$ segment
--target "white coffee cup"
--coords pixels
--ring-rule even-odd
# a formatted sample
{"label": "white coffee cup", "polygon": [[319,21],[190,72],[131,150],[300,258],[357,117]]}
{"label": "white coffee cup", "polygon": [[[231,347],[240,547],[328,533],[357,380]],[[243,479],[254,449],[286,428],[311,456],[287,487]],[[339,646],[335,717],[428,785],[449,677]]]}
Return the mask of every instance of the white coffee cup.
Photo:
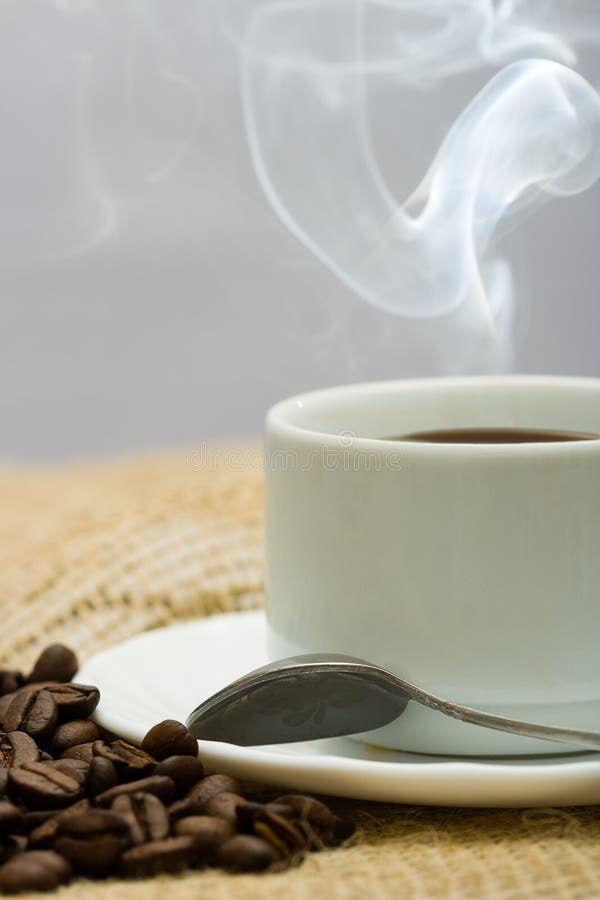
{"label": "white coffee cup", "polygon": [[[267,618],[270,658],[312,651],[336,651],[365,658],[402,675],[434,693],[471,706],[540,722],[600,727],[600,441],[476,445],[398,441],[383,438],[429,429],[472,427],[520,427],[600,433],[600,380],[562,377],[502,376],[432,379],[362,384],[322,390],[285,400],[272,408],[267,416],[266,477]],[[564,752],[565,747],[470,726],[412,704],[398,721],[361,738],[385,747],[453,754]]]}

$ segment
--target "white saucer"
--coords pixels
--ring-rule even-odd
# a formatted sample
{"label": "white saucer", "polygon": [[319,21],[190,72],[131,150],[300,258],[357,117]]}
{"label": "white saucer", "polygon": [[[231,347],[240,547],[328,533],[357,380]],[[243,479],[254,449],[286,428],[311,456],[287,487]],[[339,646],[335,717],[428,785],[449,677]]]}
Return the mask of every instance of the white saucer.
{"label": "white saucer", "polygon": [[[305,791],[370,800],[430,805],[507,807],[593,805],[600,803],[600,752],[530,757],[481,758],[461,759],[382,750],[344,737],[330,740],[253,748],[199,741],[201,757],[208,771],[224,771],[243,779]],[[150,727],[166,717],[184,721],[196,705],[237,677],[267,662],[265,650],[265,619],[262,610],[214,616],[140,634],[92,657],[77,674],[77,681],[99,685],[102,699],[95,718],[100,724],[138,744]]]}

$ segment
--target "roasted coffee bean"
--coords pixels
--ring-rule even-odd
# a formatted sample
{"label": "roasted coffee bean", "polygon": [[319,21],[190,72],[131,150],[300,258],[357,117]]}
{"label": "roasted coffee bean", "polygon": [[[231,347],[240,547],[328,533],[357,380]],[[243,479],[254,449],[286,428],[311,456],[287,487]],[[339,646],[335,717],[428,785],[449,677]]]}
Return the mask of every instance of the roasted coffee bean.
{"label": "roasted coffee bean", "polygon": [[58,832],[59,825],[62,818],[89,810],[90,806],[89,800],[83,799],[62,810],[54,811],[47,816],[45,820],[29,831],[29,845],[34,848],[43,849],[51,846]]}
{"label": "roasted coffee bean", "polygon": [[24,731],[37,741],[43,743],[51,737],[56,727],[57,719],[57,707],[53,697],[46,689],[38,690],[31,688],[17,692],[4,717],[4,730],[8,732],[13,731]]}
{"label": "roasted coffee bean", "polygon": [[137,779],[147,776],[154,770],[156,763],[155,759],[140,749],[124,741],[116,740],[107,745],[102,741],[96,741],[93,745],[93,754],[109,759],[115,766],[120,779],[129,780]]}
{"label": "roasted coffee bean", "polygon": [[35,762],[39,760],[40,756],[40,752],[33,738],[24,732],[15,731],[7,733],[0,732],[0,766],[7,767],[18,766],[30,762]]}
{"label": "roasted coffee bean", "polygon": [[157,764],[152,774],[165,775],[173,779],[175,786],[175,797],[180,798],[202,778],[204,773],[202,764],[198,757],[179,755],[168,757]]}
{"label": "roasted coffee bean", "polygon": [[278,797],[274,802],[279,805],[290,807],[299,818],[307,820],[314,824],[324,828],[333,827],[338,820],[338,818],[325,804],[310,796],[298,794],[289,794]]}
{"label": "roasted coffee bean", "polygon": [[256,811],[261,811],[266,809],[289,820],[296,818],[294,811],[289,807],[276,802],[261,803],[247,800],[245,803],[238,806],[237,811],[238,824],[241,831],[251,831],[254,815]]}
{"label": "roasted coffee bean", "polygon": [[174,793],[174,783],[169,777],[165,776],[154,775],[134,782],[128,782],[114,787],[98,795],[95,799],[97,804],[102,807],[106,807],[110,806],[115,798],[121,796],[138,792],[142,792],[149,793],[159,798],[162,802],[166,804],[170,802]]}
{"label": "roasted coffee bean", "polygon": [[121,857],[120,870],[123,875],[131,877],[151,876],[160,873],[175,873],[193,864],[199,857],[198,849],[194,838],[184,835],[138,845],[126,851]]}
{"label": "roasted coffee bean", "polygon": [[79,799],[83,793],[83,788],[77,779],[71,774],[66,774],[55,768],[52,763],[42,762],[33,762],[9,769],[9,790],[11,795],[19,799],[32,810],[62,808]]}
{"label": "roasted coffee bean", "polygon": [[71,759],[50,760],[47,764],[59,771],[76,779],[80,785],[85,786],[89,775],[90,765],[84,761]]}
{"label": "roasted coffee bean", "polygon": [[[273,847],[280,858],[284,859],[306,851],[311,843],[305,831],[289,818],[289,809],[278,804],[246,803],[240,804],[236,808],[238,824],[241,831],[248,831],[265,840]],[[284,809],[284,815],[278,810]]]}
{"label": "roasted coffee bean", "polygon": [[58,755],[71,748],[87,742],[93,742],[99,739],[100,735],[98,726],[90,720],[86,719],[76,719],[59,724],[55,731],[50,745],[53,752]]}
{"label": "roasted coffee bean", "polygon": [[11,833],[14,829],[22,814],[22,812],[19,808],[9,801],[0,801],[0,836],[1,836]]}
{"label": "roasted coffee bean", "polygon": [[98,704],[100,696],[99,690],[93,686],[72,683],[60,684],[49,683],[43,685],[52,695],[57,705],[58,715],[58,721],[63,722],[75,719],[84,719],[91,715]]}
{"label": "roasted coffee bean", "polygon": [[208,802],[203,805],[203,810],[205,814],[225,819],[232,822],[237,822],[237,805],[246,803],[246,798],[238,794],[229,792],[222,792],[212,797]]}
{"label": "roasted coffee bean", "polygon": [[168,719],[157,724],[147,733],[142,742],[141,746],[144,751],[159,761],[163,760],[171,756],[181,755],[197,757],[198,753],[197,741],[183,724],[175,720]]}
{"label": "roasted coffee bean", "polygon": [[[278,869],[302,857],[304,852],[335,844],[350,835],[354,827],[339,818],[320,801],[292,793],[266,803],[251,802],[242,796],[240,784],[230,776],[217,774],[204,777],[195,739],[179,721],[165,720],[149,730],[140,748],[98,729],[88,718],[98,703],[99,691],[93,686],[70,683],[76,664],[73,652],[56,644],[42,653],[26,681],[13,670],[0,670],[0,748],[0,874],[17,858],[29,861],[30,876],[8,872],[8,890],[17,874],[23,883],[13,890],[50,889],[70,876],[71,870],[93,877],[115,874],[138,876],[177,871],[190,865],[219,863],[230,871],[257,871],[271,867]],[[62,867],[52,880],[49,860],[63,857]]]}
{"label": "roasted coffee bean", "polygon": [[49,681],[58,682],[69,682],[75,674],[78,668],[77,658],[71,649],[61,644],[52,644],[45,648],[38,657],[31,672],[26,679],[30,683]]}
{"label": "roasted coffee bean", "polygon": [[189,790],[187,794],[188,798],[196,800],[200,806],[209,801],[212,797],[224,792],[239,794],[241,790],[241,785],[237,780],[227,775],[221,774],[212,774],[204,778]]}
{"label": "roasted coffee bean", "polygon": [[337,818],[327,806],[321,802],[309,796],[298,794],[289,794],[278,797],[274,802],[280,805],[290,807],[297,816],[321,827],[330,827],[334,825],[337,820]]}
{"label": "roasted coffee bean", "polygon": [[233,823],[213,816],[197,815],[199,816],[184,817],[174,823],[173,830],[174,835],[189,835],[195,838],[199,851],[208,858],[212,858],[221,844],[235,834],[235,827]]}
{"label": "roasted coffee bean", "polygon": [[12,693],[24,685],[24,677],[22,673],[14,670],[0,670],[0,695],[4,696],[4,695]]}
{"label": "roasted coffee bean", "polygon": [[49,819],[56,815],[63,810],[52,808],[53,809],[35,810],[24,809],[15,829],[15,833],[28,835],[43,824]]}
{"label": "roasted coffee bean", "polygon": [[295,814],[290,808],[277,803],[269,802],[265,803],[246,800],[236,807],[237,822],[239,830],[243,833],[251,833],[253,824],[256,814],[267,809],[286,819],[290,820],[295,818]]}
{"label": "roasted coffee bean", "polygon": [[218,848],[217,857],[219,864],[229,871],[260,871],[265,869],[277,860],[277,854],[269,843],[254,835],[241,834],[231,837]]}
{"label": "roasted coffee bean", "polygon": [[0,729],[4,729],[4,721],[7,711],[15,696],[16,692],[12,692],[2,696],[0,696]]}
{"label": "roasted coffee bean", "polygon": [[[77,800],[67,806],[39,809],[31,809],[23,806],[21,818],[15,831],[16,833],[29,835],[30,839],[32,834],[37,834],[40,829],[46,829],[54,819],[89,808],[91,804],[87,798],[82,798],[81,800]],[[42,831],[42,835],[46,832]]]}
{"label": "roasted coffee bean", "polygon": [[187,817],[202,815],[204,810],[204,804],[193,798],[185,797],[168,805],[169,818],[172,823],[182,818]]}
{"label": "roasted coffee bean", "polygon": [[4,837],[0,843],[0,865],[1,865],[17,854],[23,852],[28,849],[28,839],[26,835],[12,834]]}
{"label": "roasted coffee bean", "polygon": [[94,797],[110,789],[116,785],[118,781],[118,777],[116,769],[114,765],[110,760],[103,757],[93,757],[89,766],[89,770],[87,786],[87,792],[89,796]]}
{"label": "roasted coffee bean", "polygon": [[276,851],[281,858],[286,858],[303,853],[309,849],[320,849],[320,844],[311,840],[311,831],[308,835],[305,830],[293,822],[276,813],[266,809],[255,817],[253,825],[253,833],[267,841]]}
{"label": "roasted coffee bean", "polygon": [[206,803],[218,794],[227,793],[239,793],[241,786],[238,780],[227,775],[208,775],[190,789],[182,800],[178,800],[169,807],[169,813],[172,823],[186,816],[198,816],[204,814]]}
{"label": "roasted coffee bean", "polygon": [[122,816],[127,823],[130,835],[131,843],[136,845],[165,839],[169,833],[169,818],[165,807],[156,796],[146,793],[137,793],[117,796],[111,806],[112,811]]}
{"label": "roasted coffee bean", "polygon": [[106,810],[91,809],[61,819],[58,826],[57,835],[53,845],[54,849],[67,858],[76,870],[86,875],[97,875],[110,874],[123,850],[130,844],[127,824],[122,817],[113,812]]}
{"label": "roasted coffee bean", "polygon": [[354,824],[348,820],[343,819],[337,816],[323,803],[312,797],[304,795],[284,795],[277,798],[275,803],[288,807],[293,810],[299,821],[308,823],[316,829],[322,842],[331,844],[346,840],[354,833]]}
{"label": "roasted coffee bean", "polygon": [[84,761],[90,764],[94,758],[94,743],[88,742],[71,747],[62,753],[61,754],[61,759],[76,759]]}
{"label": "roasted coffee bean", "polygon": [[13,857],[0,868],[0,892],[4,894],[16,894],[28,891],[48,891],[68,882],[72,876],[72,869],[68,861],[54,851],[37,851],[33,850],[18,854]]}

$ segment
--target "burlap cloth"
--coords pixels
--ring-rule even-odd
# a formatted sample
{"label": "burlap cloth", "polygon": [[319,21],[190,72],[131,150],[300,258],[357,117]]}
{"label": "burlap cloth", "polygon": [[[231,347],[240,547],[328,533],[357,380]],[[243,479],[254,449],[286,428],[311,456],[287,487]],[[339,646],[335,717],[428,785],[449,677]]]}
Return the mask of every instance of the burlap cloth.
{"label": "burlap cloth", "polygon": [[[42,645],[57,639],[72,644],[82,657],[136,632],[178,620],[262,604],[262,479],[257,453],[225,455],[181,452],[167,457],[130,459],[103,465],[89,465],[50,470],[0,469],[0,600],[2,607],[0,658],[3,664],[28,665]],[[348,848],[311,855],[301,866],[279,875],[231,876],[214,870],[144,881],[76,882],[59,892],[59,897],[92,898],[246,898],[285,897],[294,900],[325,898],[546,898],[550,900],[600,897],[600,813],[594,809],[474,810],[423,808],[341,801],[333,804],[356,819],[359,833]]]}

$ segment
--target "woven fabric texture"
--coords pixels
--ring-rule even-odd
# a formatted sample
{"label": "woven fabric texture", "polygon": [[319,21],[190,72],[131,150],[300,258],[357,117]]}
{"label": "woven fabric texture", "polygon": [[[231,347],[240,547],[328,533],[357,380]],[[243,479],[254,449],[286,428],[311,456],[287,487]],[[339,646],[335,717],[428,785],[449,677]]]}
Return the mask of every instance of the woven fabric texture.
{"label": "woven fabric texture", "polygon": [[[205,451],[48,470],[3,469],[0,473],[0,595],[1,610],[0,664],[28,667],[41,647],[55,639],[72,645],[82,658],[135,632],[188,618],[261,605],[263,584],[262,477],[257,450]],[[235,877],[212,869],[146,881],[75,882],[56,896],[87,900],[155,900],[206,897],[217,900],[283,897],[295,900],[380,898],[476,900],[480,898],[570,900],[600,898],[600,812],[594,809],[471,810],[397,806],[337,800],[331,805],[358,821],[358,832],[348,847],[311,855],[301,866],[280,874]]]}

